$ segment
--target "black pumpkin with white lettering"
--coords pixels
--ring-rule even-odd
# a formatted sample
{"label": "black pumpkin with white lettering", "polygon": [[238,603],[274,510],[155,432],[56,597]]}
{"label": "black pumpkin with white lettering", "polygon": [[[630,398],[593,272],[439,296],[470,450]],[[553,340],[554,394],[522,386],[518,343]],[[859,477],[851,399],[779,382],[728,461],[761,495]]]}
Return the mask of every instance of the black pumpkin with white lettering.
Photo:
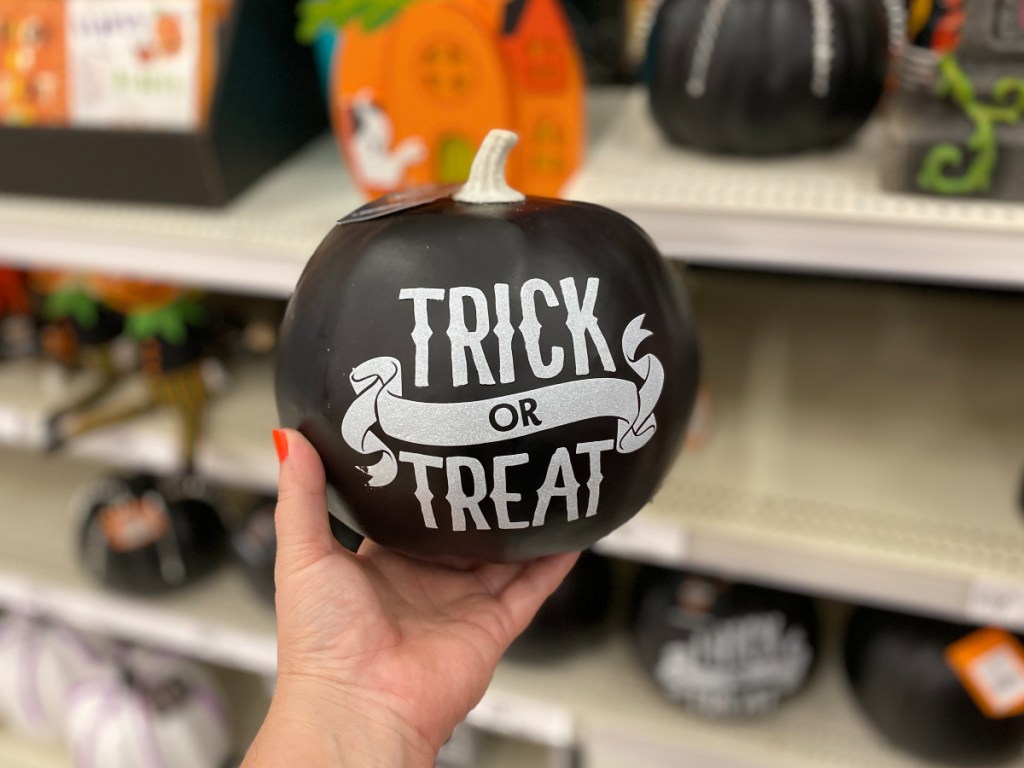
{"label": "black pumpkin with white lettering", "polygon": [[585,548],[629,519],[650,499],[679,449],[695,397],[698,369],[694,328],[678,281],[644,232],[623,216],[596,205],[522,196],[503,183],[503,164],[515,135],[495,131],[480,148],[469,183],[454,195],[440,189],[382,199],[339,222],[307,264],[286,312],[277,360],[276,393],[281,424],[299,429],[313,442],[325,464],[334,514],[377,543],[418,557],[461,561],[512,561]]}
{"label": "black pumpkin with white lettering", "polygon": [[710,151],[751,155],[776,155],[835,145],[848,139],[867,121],[881,97],[889,58],[889,9],[897,14],[899,0],[664,0],[649,38],[646,77],[654,119],[671,142]]}
{"label": "black pumpkin with white lettering", "polygon": [[819,641],[819,626],[816,608],[812,598],[769,588],[732,582],[689,573],[649,567],[639,573],[634,594],[632,629],[634,644],[641,662],[666,698],[698,714],[718,718],[746,718],[769,714],[804,687],[815,662]]}
{"label": "black pumpkin with white lettering", "polygon": [[[985,713],[958,677],[947,657],[951,646],[970,637],[978,628],[961,624],[861,607],[850,618],[845,641],[846,670],[854,696],[869,721],[894,745],[921,758],[941,764],[969,766],[995,765],[1019,759],[1024,747],[1024,714],[992,717]],[[978,655],[974,668],[988,685],[999,685],[1008,705],[1021,705],[1024,665],[1019,645],[1007,634],[1008,649],[991,648],[1003,657],[991,656],[990,663]]]}

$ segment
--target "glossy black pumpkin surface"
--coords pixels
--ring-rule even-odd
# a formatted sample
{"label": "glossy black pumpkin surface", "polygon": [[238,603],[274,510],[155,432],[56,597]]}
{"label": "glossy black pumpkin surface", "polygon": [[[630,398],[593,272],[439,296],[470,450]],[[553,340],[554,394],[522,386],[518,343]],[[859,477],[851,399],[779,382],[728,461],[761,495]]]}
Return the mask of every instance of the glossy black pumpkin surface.
{"label": "glossy black pumpkin surface", "polygon": [[656,568],[645,568],[638,577],[634,596],[632,634],[639,659],[663,694],[672,701],[704,716],[745,718],[767,714],[777,709],[783,701],[803,688],[815,662],[819,641],[818,615],[812,598],[763,587]]}
{"label": "glossy black pumpkin surface", "polygon": [[630,220],[599,206],[538,198],[511,203],[469,204],[445,196],[395,212],[341,223],[330,232],[308,264],[285,313],[277,362],[276,393],[281,424],[302,430],[323,457],[334,500],[331,511],[358,532],[383,545],[420,557],[512,561],[585,548],[627,520],[651,497],[679,449],[694,399],[698,375],[695,335],[681,287],[647,236]]}
{"label": "glossy black pumpkin surface", "polygon": [[835,145],[848,139],[866,122],[882,94],[889,56],[889,21],[884,0],[665,0],[659,11],[649,39],[646,75],[653,118],[671,142],[708,151],[749,155],[776,155]]}
{"label": "glossy black pumpkin surface", "polygon": [[83,564],[93,575],[108,586],[129,592],[154,593],[180,588],[208,574],[221,564],[227,549],[227,535],[214,498],[202,482],[193,477],[180,480],[158,480],[146,474],[106,479],[87,491],[80,508],[79,545]]}
{"label": "glossy black pumpkin surface", "polygon": [[976,631],[975,627],[872,609],[857,609],[849,622],[845,644],[846,669],[855,698],[870,722],[894,745],[922,758],[942,764],[972,766],[995,765],[1019,758],[1024,747],[1024,715],[999,719],[988,718],[967,692],[946,659],[947,647]]}

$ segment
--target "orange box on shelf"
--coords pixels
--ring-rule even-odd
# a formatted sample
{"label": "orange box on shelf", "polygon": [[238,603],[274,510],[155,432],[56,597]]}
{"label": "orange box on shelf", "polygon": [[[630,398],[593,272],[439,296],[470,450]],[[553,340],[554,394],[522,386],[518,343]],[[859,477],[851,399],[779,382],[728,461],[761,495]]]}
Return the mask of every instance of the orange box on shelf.
{"label": "orange box on shelf", "polygon": [[[556,196],[581,159],[584,139],[584,79],[572,32],[556,0],[414,0],[395,9],[388,20],[381,22],[382,2],[361,5],[365,15],[345,17],[343,10],[332,20],[343,23],[342,40],[333,63],[332,122],[352,174],[369,198],[417,184],[463,182],[477,148],[490,128],[505,128],[520,134],[520,146],[509,158],[508,181],[525,193]],[[314,0],[302,8],[329,8],[332,0]]]}

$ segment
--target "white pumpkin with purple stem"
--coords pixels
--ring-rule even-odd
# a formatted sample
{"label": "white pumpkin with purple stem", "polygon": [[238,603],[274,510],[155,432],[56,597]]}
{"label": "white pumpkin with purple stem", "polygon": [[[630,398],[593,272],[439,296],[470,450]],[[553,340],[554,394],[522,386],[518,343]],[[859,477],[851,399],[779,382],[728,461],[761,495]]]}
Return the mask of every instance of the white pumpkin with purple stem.
{"label": "white pumpkin with purple stem", "polygon": [[83,683],[70,691],[67,701],[69,738],[76,768],[221,768],[231,753],[230,727],[219,690],[210,676],[197,664],[164,653],[138,649],[121,649],[116,658],[122,670],[120,676]]}
{"label": "white pumpkin with purple stem", "polygon": [[69,689],[82,682],[110,674],[104,661],[102,644],[66,626],[17,614],[0,617],[0,718],[16,730],[37,738],[56,741],[63,735],[65,726],[65,699]]}

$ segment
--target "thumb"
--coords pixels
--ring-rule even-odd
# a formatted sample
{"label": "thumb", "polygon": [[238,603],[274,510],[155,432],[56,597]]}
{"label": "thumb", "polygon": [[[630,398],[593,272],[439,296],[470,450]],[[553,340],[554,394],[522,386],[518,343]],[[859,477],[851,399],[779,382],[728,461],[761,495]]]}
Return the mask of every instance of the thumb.
{"label": "thumb", "polygon": [[274,430],[273,436],[280,463],[278,501],[275,514],[275,520],[278,554],[278,565],[290,570],[301,568],[333,552],[335,548],[335,541],[329,527],[324,468],[317,452],[300,432],[289,429]]}

